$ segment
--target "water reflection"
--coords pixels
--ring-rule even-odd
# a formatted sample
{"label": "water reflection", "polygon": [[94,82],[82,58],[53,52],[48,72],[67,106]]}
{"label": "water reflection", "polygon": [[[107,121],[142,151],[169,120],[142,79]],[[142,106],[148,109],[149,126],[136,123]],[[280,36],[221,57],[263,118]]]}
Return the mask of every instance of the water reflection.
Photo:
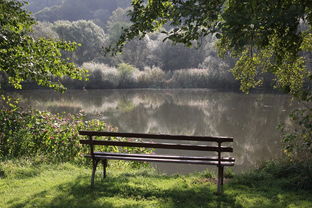
{"label": "water reflection", "polygon": [[[264,94],[253,94],[247,95],[231,92],[221,92],[205,90],[101,90],[79,91],[71,90],[61,94],[44,90],[24,91],[19,94],[24,101],[37,109],[55,112],[68,112],[77,113],[82,110],[91,118],[96,118],[104,120],[119,128],[121,132],[155,133],[172,134],[230,136],[234,137],[234,156],[237,160],[234,170],[239,171],[247,169],[266,159],[271,159],[278,156],[280,152],[279,133],[276,127],[279,123],[286,122],[288,113],[295,105],[287,95]],[[183,173],[206,168],[201,166],[162,164],[157,164],[157,168],[168,173],[181,172]],[[156,150],[160,153],[168,153],[168,150]],[[204,154],[198,151],[197,155]]]}

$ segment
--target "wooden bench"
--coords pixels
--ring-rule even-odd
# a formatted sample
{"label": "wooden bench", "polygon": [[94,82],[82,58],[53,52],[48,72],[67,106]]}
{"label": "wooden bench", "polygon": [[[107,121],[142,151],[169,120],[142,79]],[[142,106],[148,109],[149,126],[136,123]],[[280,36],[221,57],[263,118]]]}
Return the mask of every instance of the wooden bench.
{"label": "wooden bench", "polygon": [[[233,166],[235,161],[234,157],[224,157],[220,154],[224,152],[233,152],[233,148],[229,147],[221,146],[222,143],[227,142],[233,142],[233,138],[223,137],[199,136],[169,135],[127,133],[108,132],[90,131],[79,131],[80,135],[88,136],[88,140],[80,140],[80,144],[86,144],[90,146],[90,154],[84,156],[92,159],[93,169],[92,167],[91,186],[92,188],[94,185],[94,179],[97,166],[100,160],[103,166],[103,178],[106,177],[107,160],[123,160],[138,161],[161,162],[181,163],[207,165],[213,165],[218,167],[217,192],[221,193],[223,190],[224,166]],[[94,151],[94,145],[116,146],[121,147],[137,147],[152,148],[171,149],[213,152],[217,155],[214,156],[191,156],[169,155],[147,154],[116,153],[114,152],[98,152]],[[94,140],[94,136],[116,137],[129,138],[134,138],[160,140],[173,140],[184,141],[184,144],[168,143],[160,143],[152,141],[141,142],[124,141],[98,140]],[[194,144],[186,143],[186,141],[191,142],[196,141],[213,143],[216,145],[206,144],[207,145],[199,144]]]}

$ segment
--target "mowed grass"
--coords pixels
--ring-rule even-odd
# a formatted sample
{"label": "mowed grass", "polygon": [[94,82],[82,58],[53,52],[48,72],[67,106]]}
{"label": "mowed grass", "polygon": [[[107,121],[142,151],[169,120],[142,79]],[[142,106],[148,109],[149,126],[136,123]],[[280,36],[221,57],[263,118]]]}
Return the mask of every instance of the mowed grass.
{"label": "mowed grass", "polygon": [[22,208],[45,207],[62,208],[79,207],[83,208],[116,207],[126,208],[137,207],[178,207],[180,208],[203,207],[279,207],[283,208],[287,207],[312,208],[312,193],[306,189],[306,191],[289,188],[289,183],[282,178],[275,178],[269,175],[261,174],[260,175],[256,172],[236,176],[232,179],[228,179],[225,185],[225,193],[221,196],[214,194],[216,190],[215,180],[209,172],[205,172],[186,175],[175,175],[169,176],[158,173],[153,169],[149,167],[137,168],[133,168],[128,164],[117,162],[112,163],[108,169],[108,177],[102,181],[101,176],[101,169],[97,170],[96,184],[94,189],[90,189],[90,180],[91,168],[82,166],[82,167],[68,163],[56,164],[35,164],[25,161],[8,161],[0,163],[0,208]]}

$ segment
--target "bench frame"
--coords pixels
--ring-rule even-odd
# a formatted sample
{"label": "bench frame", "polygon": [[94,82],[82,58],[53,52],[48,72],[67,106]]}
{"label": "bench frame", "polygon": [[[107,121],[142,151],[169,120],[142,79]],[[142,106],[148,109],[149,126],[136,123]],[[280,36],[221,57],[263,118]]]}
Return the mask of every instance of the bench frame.
{"label": "bench frame", "polygon": [[[222,152],[233,152],[233,147],[227,147],[220,145],[224,142],[233,142],[233,138],[227,137],[196,136],[175,135],[155,134],[120,133],[116,132],[88,131],[79,131],[80,135],[88,136],[88,140],[80,140],[80,143],[89,145],[91,153],[84,156],[92,159],[92,164],[91,187],[94,187],[94,181],[96,169],[99,162],[101,161],[103,168],[103,178],[106,178],[106,170],[109,159],[116,160],[144,161],[153,162],[160,162],[183,163],[191,164],[214,165],[218,167],[217,188],[217,193],[223,193],[224,173],[224,166],[233,166],[235,161],[234,157],[221,157]],[[132,147],[158,148],[167,149],[171,149],[194,150],[201,151],[216,152],[218,156],[212,157],[187,156],[171,155],[143,154],[120,153],[104,152],[94,152],[94,145],[109,146]],[[218,143],[216,145],[181,144],[171,143],[140,142],[133,142],[102,140],[93,140],[93,136],[115,137],[149,139],[170,140],[189,141],[212,142]]]}

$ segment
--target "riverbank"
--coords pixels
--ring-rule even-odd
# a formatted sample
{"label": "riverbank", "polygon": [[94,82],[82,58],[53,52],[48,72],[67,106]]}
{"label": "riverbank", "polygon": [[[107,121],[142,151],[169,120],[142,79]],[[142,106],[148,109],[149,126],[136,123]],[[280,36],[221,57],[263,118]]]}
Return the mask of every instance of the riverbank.
{"label": "riverbank", "polygon": [[216,190],[215,177],[209,172],[194,173],[187,175],[164,175],[149,167],[133,168],[128,163],[112,162],[108,170],[108,177],[102,181],[98,170],[95,189],[91,190],[89,186],[91,168],[65,163],[55,164],[35,163],[23,160],[0,162],[0,208],[33,207],[82,207],[86,208],[107,207],[186,207],[242,207],[246,208],[257,207],[296,207],[304,208],[312,207],[312,193],[310,189],[301,189],[294,185],[290,175],[282,175],[272,168],[265,168],[247,173],[238,175],[226,180],[224,196],[220,196],[213,194]]}
{"label": "riverbank", "polygon": [[[233,169],[237,172],[250,169],[259,162],[279,157],[281,153],[280,132],[275,128],[279,124],[285,124],[291,111],[298,106],[288,95],[265,93],[253,93],[246,95],[240,93],[199,89],[153,90],[149,89],[129,90],[69,90],[62,94],[49,90],[40,90],[22,91],[13,95],[20,98],[22,102],[34,109],[51,112],[54,114],[63,112],[77,114],[83,111],[87,120],[98,119],[117,128],[119,132],[169,134],[215,136],[225,136],[234,137],[233,156],[238,162]],[[175,169],[179,169],[178,173],[188,173],[190,169],[188,166],[182,166],[178,164],[157,164],[157,168],[168,173],[175,173]],[[201,171],[206,167],[196,165],[191,170]],[[165,150],[161,150],[156,154],[176,154]],[[198,152],[198,157],[203,153]]]}

